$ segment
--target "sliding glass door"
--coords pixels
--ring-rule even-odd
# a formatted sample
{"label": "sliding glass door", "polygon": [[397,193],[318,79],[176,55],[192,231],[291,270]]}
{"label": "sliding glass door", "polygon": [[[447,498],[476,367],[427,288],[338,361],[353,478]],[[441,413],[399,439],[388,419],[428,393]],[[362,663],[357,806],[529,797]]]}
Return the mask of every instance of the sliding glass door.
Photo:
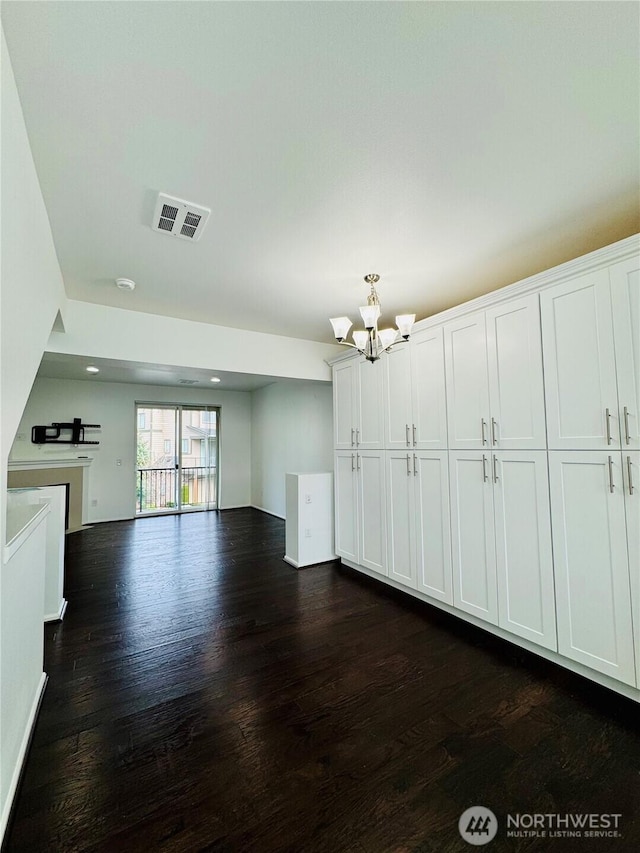
{"label": "sliding glass door", "polygon": [[219,410],[214,407],[195,407],[177,404],[167,405],[137,403],[136,408],[136,515],[208,510],[217,508]]}

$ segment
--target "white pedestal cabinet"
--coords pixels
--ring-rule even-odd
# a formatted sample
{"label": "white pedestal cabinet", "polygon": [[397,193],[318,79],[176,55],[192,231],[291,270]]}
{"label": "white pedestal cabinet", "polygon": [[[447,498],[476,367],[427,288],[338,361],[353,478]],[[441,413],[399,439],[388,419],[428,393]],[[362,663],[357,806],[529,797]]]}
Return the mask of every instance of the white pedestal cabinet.
{"label": "white pedestal cabinet", "polygon": [[344,562],[424,600],[640,702],[640,237],[636,236],[418,323],[409,344],[397,346],[372,366],[359,357],[334,361],[336,532],[336,551]]}

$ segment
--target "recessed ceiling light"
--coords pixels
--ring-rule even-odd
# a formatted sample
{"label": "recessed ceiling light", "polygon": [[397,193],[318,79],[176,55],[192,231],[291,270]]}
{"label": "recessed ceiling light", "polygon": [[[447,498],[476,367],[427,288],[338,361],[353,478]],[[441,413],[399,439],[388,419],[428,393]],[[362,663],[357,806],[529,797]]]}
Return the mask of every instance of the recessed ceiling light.
{"label": "recessed ceiling light", "polygon": [[96,374],[100,372],[98,367],[93,366],[89,366],[85,368],[87,372],[92,374]]}
{"label": "recessed ceiling light", "polygon": [[117,287],[122,290],[128,291],[132,291],[136,288],[135,282],[130,279],[126,278],[117,278],[115,281]]}
{"label": "recessed ceiling light", "polygon": [[222,380],[218,377],[211,377],[210,381],[216,383],[220,382]]}

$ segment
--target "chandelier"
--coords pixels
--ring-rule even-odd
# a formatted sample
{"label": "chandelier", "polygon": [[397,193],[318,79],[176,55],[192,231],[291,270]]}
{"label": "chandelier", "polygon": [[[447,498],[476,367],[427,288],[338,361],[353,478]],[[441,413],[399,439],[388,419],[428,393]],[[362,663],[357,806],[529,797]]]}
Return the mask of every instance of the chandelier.
{"label": "chandelier", "polygon": [[408,341],[415,319],[415,314],[399,315],[395,318],[397,329],[389,328],[378,330],[377,325],[381,312],[380,301],[375,285],[381,277],[376,274],[369,274],[364,277],[364,281],[371,287],[370,292],[367,298],[367,305],[359,308],[365,328],[364,330],[357,330],[352,333],[354,344],[345,340],[352,323],[347,316],[330,319],[337,342],[354,348],[372,363],[378,360],[383,352],[388,352],[395,343],[402,343]]}

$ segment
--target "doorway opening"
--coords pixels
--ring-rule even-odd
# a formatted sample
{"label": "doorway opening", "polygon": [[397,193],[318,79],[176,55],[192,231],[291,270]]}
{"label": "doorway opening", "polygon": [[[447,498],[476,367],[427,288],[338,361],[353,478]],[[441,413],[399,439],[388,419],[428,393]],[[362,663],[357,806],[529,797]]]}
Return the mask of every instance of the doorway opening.
{"label": "doorway opening", "polygon": [[136,403],[136,516],[212,510],[218,506],[218,460],[220,411],[218,407],[166,404]]}

